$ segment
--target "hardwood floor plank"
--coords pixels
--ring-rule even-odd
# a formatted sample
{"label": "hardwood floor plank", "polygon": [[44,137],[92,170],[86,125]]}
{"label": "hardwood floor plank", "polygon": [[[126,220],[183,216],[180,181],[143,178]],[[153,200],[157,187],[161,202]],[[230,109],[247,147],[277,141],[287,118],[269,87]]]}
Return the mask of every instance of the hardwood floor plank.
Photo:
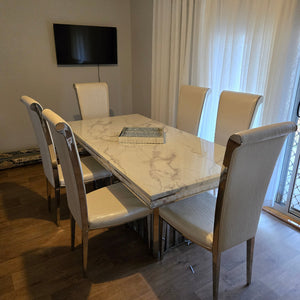
{"label": "hardwood floor plank", "polygon": [[8,276],[1,276],[0,279],[0,295],[3,294],[11,292],[14,290],[13,283],[11,275],[6,275]]}
{"label": "hardwood floor plank", "polygon": [[[168,250],[161,262],[154,259],[146,243],[128,226],[92,231],[89,236],[88,278],[82,278],[81,259],[81,238],[80,229],[76,227],[76,249],[70,252],[70,228],[65,193],[63,190],[62,203],[63,216],[60,228],[55,225],[53,217],[48,211],[46,197],[45,180],[41,164],[0,171],[0,299],[97,299],[114,300],[141,299],[149,300],[158,299],[168,300],[181,299],[188,300],[212,298],[212,260],[211,253],[194,244],[188,246],[184,244]],[[299,295],[300,259],[300,232],[263,211],[260,221],[254,250],[253,283],[246,288],[246,245],[239,245],[222,253],[220,280],[220,299],[297,299]]]}

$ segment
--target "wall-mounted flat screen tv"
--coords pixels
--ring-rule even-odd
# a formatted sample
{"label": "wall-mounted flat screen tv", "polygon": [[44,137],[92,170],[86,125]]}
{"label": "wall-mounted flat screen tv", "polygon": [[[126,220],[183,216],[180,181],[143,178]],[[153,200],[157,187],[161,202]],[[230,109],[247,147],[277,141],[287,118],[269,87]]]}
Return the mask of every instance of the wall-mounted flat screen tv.
{"label": "wall-mounted flat screen tv", "polygon": [[113,65],[117,64],[117,32],[116,27],[87,26],[81,25],[53,24],[55,43],[57,63],[59,65],[91,64],[108,65]]}

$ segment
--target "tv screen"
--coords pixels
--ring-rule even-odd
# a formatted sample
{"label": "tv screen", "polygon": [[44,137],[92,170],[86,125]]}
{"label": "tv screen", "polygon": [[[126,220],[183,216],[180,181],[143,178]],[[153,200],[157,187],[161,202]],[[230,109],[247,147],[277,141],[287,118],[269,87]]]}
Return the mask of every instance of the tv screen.
{"label": "tv screen", "polygon": [[117,34],[116,27],[85,26],[81,25],[53,24],[55,43],[57,63],[59,65],[88,64],[112,65],[117,64]]}

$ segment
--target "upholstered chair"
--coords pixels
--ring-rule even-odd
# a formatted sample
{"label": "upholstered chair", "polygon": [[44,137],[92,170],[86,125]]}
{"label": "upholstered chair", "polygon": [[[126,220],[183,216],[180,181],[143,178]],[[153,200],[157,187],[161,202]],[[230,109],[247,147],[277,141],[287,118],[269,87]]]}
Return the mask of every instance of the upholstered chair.
{"label": "upholstered chair", "polygon": [[81,115],[82,119],[89,119],[103,117],[109,117],[109,94],[108,87],[107,83],[103,82],[95,82],[93,83],[75,83],[74,88],[76,93]]}
{"label": "upholstered chair", "polygon": [[71,213],[71,247],[74,248],[75,222],[78,224],[82,232],[83,254],[83,269],[85,276],[87,271],[88,251],[88,232],[94,229],[110,227],[119,225],[148,216],[152,211],[139,200],[120,182],[94,191],[86,194],[84,183],[81,164],[74,136],[71,127],[61,118],[51,110],[45,109],[42,114],[48,122],[57,150],[65,180],[66,185],[68,205]]}
{"label": "upholstered chair", "polygon": [[198,134],[199,124],[204,104],[208,94],[209,88],[200,87],[196,86],[182,85],[180,89],[177,112],[177,128],[181,130],[185,131],[197,136]]}
{"label": "upholstered chair", "polygon": [[[57,225],[59,225],[60,219],[60,189],[65,186],[65,180],[61,169],[61,165],[57,162],[56,152],[50,131],[46,121],[43,119],[42,114],[43,108],[39,102],[27,96],[22,96],[21,101],[26,107],[30,117],[40,150],[44,173],[46,177],[48,206],[50,211],[51,205],[51,185],[54,189],[55,193],[55,199],[54,203],[55,207],[55,218]],[[92,182],[101,179],[107,178],[112,176],[112,174],[98,163],[92,156],[88,156],[81,159],[83,174],[83,179],[85,183]]]}
{"label": "upholstered chair", "polygon": [[162,207],[159,211],[160,217],[193,242],[212,252],[213,270],[213,298],[218,299],[219,276],[221,256],[222,252],[247,240],[247,285],[251,283],[254,242],[264,198],[275,164],[284,142],[289,133],[294,132],[297,127],[293,122],[285,122],[248,130],[234,134],[229,138],[223,163],[217,198],[206,192]]}
{"label": "upholstered chair", "polygon": [[215,135],[215,143],[225,146],[230,136],[235,133],[244,130],[251,128],[252,124],[257,113],[259,107],[263,101],[263,97],[259,95],[237,92],[227,91],[223,91],[220,96],[217,117]]}

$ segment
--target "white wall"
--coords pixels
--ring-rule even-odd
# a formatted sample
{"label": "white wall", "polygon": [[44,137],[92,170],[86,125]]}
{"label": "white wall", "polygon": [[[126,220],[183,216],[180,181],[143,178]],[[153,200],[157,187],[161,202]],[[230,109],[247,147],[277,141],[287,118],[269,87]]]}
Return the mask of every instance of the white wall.
{"label": "white wall", "polygon": [[114,115],[132,113],[132,74],[131,23],[130,0],[0,0],[0,101],[1,105],[0,116],[0,152],[24,149],[37,145],[27,112],[19,100],[21,95],[28,95],[41,102],[43,106],[52,109],[67,120],[73,120],[79,116],[79,111],[73,87],[73,82],[89,82],[98,80],[97,66],[57,67],[56,62],[52,23],[61,23],[106,26],[116,26],[118,34],[118,66],[100,67],[101,80],[108,82],[110,91],[110,106]]}
{"label": "white wall", "polygon": [[152,52],[152,30],[153,8],[153,0],[131,0],[131,12],[132,44],[132,69],[133,87],[132,91],[133,95],[133,112],[142,114],[149,117],[151,116],[151,74]]}

